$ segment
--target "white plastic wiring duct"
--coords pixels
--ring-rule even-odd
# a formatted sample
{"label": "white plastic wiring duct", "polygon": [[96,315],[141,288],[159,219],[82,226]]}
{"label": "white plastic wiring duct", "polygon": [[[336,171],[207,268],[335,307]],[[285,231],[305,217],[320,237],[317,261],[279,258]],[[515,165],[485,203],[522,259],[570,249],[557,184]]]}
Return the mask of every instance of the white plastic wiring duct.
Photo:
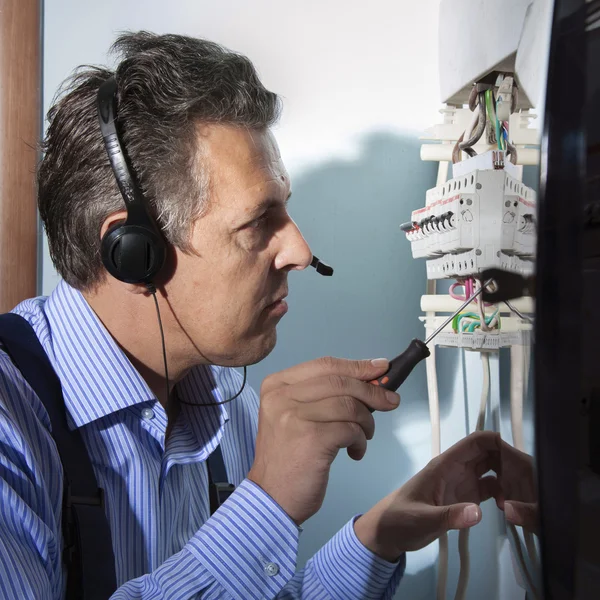
{"label": "white plastic wiring duct", "polygon": [[[423,312],[433,311],[438,312],[451,313],[458,309],[462,302],[447,295],[438,294],[440,295],[425,295],[421,297],[420,305]],[[526,297],[511,301],[511,305],[521,312],[527,314],[532,314],[534,310],[533,299],[529,297]],[[511,309],[502,303],[498,307],[501,314],[511,314]],[[466,311],[476,312],[477,306],[474,302],[465,307]]]}
{"label": "white plastic wiring duct", "polygon": [[[432,437],[432,457],[438,456],[441,452],[441,439],[439,393],[437,380],[436,363],[436,346],[430,345],[430,355],[426,360],[426,370]],[[448,534],[443,534],[439,540],[438,575],[436,593],[436,600],[445,600],[448,570]],[[441,185],[447,181],[448,176],[449,162],[441,161],[438,167],[437,186]],[[429,280],[427,284],[426,295],[434,295],[436,291],[436,280]],[[435,312],[428,311],[426,315],[426,323],[433,323]],[[429,325],[427,329],[429,334]]]}

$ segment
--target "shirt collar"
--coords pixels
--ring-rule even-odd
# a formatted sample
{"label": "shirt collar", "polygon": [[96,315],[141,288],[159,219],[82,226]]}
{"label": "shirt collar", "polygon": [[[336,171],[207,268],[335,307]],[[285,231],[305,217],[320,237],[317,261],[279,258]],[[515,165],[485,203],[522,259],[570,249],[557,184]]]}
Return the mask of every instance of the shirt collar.
{"label": "shirt collar", "polygon": [[[71,429],[77,428],[118,411],[140,403],[157,400],[145,381],[101,322],[80,292],[62,280],[46,302],[46,313],[50,325],[54,355],[54,366],[61,381],[66,408],[71,421]],[[197,367],[184,378],[185,400],[208,403],[222,401],[217,386],[212,384],[214,377],[201,377],[200,372],[205,367]],[[227,415],[223,407],[216,407],[223,410],[214,411],[223,419],[227,421]]]}

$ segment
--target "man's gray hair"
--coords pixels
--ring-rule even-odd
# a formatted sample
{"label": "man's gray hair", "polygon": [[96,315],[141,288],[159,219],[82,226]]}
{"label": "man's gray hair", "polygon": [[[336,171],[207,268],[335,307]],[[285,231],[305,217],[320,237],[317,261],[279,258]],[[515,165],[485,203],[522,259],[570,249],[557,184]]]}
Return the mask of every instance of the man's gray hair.
{"label": "man's gray hair", "polygon": [[118,127],[135,175],[168,242],[187,252],[191,251],[190,242],[191,225],[204,211],[208,201],[209,175],[202,166],[198,129],[199,124],[222,124],[263,130],[277,122],[281,107],[279,98],[263,86],[252,64],[247,58],[208,41],[177,35],[157,35],[145,32],[120,35],[112,49],[121,59],[115,73],[99,67],[81,67],[63,85],[63,90],[48,114],[49,125],[43,145],[44,155],[38,173],[38,205],[48,238],[51,257],[56,268],[66,282],[81,290],[91,289],[103,280],[105,275],[100,256],[100,230],[105,218],[124,207],[103,143],[96,111],[96,97],[99,86],[114,74],[118,85]]}

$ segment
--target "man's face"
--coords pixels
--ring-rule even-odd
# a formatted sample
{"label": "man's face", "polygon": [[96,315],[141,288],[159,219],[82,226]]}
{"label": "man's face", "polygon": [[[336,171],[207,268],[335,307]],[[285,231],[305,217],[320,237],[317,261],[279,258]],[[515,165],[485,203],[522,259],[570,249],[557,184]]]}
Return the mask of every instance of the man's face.
{"label": "man's face", "polygon": [[290,194],[290,180],[281,159],[277,145],[271,133],[223,126],[207,126],[201,132],[203,168],[207,168],[210,175],[209,207],[206,213],[193,224],[191,241],[196,254],[186,254],[176,249],[176,263],[173,277],[165,287],[175,320],[172,324],[177,342],[171,350],[183,356],[177,357],[191,363],[206,360],[215,364],[234,366],[256,363],[270,353],[276,343],[276,326],[287,310],[287,304],[282,300],[287,294],[287,276],[290,270],[303,269],[310,264],[312,253],[296,225],[287,212],[287,204]]}

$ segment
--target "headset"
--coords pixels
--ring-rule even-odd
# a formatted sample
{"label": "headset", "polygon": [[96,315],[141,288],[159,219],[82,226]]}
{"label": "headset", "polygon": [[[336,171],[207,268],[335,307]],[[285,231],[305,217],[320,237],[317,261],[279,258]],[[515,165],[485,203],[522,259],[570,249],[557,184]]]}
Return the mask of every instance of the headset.
{"label": "headset", "polygon": [[148,205],[133,176],[120,140],[116,125],[117,113],[117,85],[115,77],[111,77],[100,86],[97,99],[97,105],[100,127],[111,166],[127,210],[127,217],[125,221],[110,228],[101,240],[101,256],[103,264],[110,274],[119,280],[128,283],[141,283],[150,284],[163,267],[166,259],[167,243],[158,226],[150,213]]}

